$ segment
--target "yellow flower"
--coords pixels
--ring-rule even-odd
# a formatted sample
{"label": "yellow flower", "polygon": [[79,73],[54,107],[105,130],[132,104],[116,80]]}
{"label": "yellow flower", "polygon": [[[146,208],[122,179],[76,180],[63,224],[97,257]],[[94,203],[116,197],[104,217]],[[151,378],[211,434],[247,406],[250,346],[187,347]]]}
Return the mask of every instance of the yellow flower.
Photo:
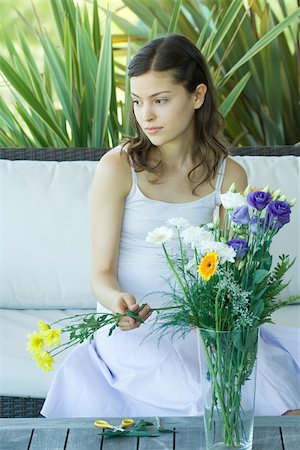
{"label": "yellow flower", "polygon": [[43,338],[42,334],[38,333],[35,331],[34,330],[32,334],[28,334],[27,336],[29,339],[29,340],[26,347],[27,350],[34,354],[42,350],[43,349],[44,341],[44,336]]}
{"label": "yellow flower", "polygon": [[44,322],[43,321],[39,321],[38,323],[39,331],[46,331],[50,329],[50,326]]}
{"label": "yellow flower", "polygon": [[217,253],[214,251],[207,253],[202,259],[198,267],[197,272],[199,272],[202,278],[206,281],[208,281],[215,273],[216,272],[219,261]]}
{"label": "yellow flower", "polygon": [[44,342],[46,346],[50,347],[56,346],[60,345],[60,339],[61,329],[49,329],[41,333],[43,334]]}
{"label": "yellow flower", "polygon": [[50,354],[48,351],[42,351],[38,356],[36,359],[36,364],[41,367],[44,372],[46,372],[52,370],[53,370],[54,359]]}

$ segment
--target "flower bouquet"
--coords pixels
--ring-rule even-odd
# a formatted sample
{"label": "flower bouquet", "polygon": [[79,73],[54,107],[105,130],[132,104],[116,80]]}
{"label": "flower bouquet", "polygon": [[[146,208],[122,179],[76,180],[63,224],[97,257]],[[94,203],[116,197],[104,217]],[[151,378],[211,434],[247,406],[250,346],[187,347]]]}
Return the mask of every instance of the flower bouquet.
{"label": "flower bouquet", "polygon": [[199,332],[201,368],[204,408],[204,419],[207,448],[230,449],[228,448],[252,449],[253,418],[255,393],[256,358],[259,326],[266,322],[271,322],[271,316],[274,311],[297,300],[299,296],[293,296],[284,301],[279,301],[275,299],[287,285],[282,278],[294,262],[285,255],[280,256],[279,260],[273,269],[270,248],[273,238],[290,219],[291,207],[295,204],[295,200],[287,201],[285,196],[278,190],[271,194],[268,187],[262,190],[252,189],[249,185],[243,194],[236,192],[233,184],[228,192],[220,196],[226,212],[222,226],[217,216],[213,222],[196,227],[190,225],[182,218],[173,218],[168,220],[166,225],[149,232],[146,241],[160,245],[176,281],[171,287],[169,307],[158,312],[156,323],[162,332],[183,335],[196,328]]}
{"label": "flower bouquet", "polygon": [[[260,190],[249,187],[242,193],[236,193],[234,183],[228,192],[220,196],[226,212],[223,224],[217,216],[212,223],[191,226],[184,218],[170,218],[167,224],[148,233],[146,241],[160,245],[174,279],[167,294],[171,300],[161,308],[151,309],[157,312],[154,326],[159,328],[161,334],[168,333],[184,335],[194,329],[199,335],[203,387],[207,387],[208,391],[203,393],[205,426],[208,448],[227,448],[250,449],[252,444],[253,416],[255,385],[255,366],[259,325],[271,321],[271,316],[274,311],[297,300],[300,296],[292,296],[282,302],[276,298],[287,285],[283,277],[295,261],[283,254],[273,267],[270,249],[273,238],[290,219],[291,209],[296,200],[287,201],[285,196],[278,190],[272,193],[268,187]],[[91,313],[67,318],[49,325],[39,321],[39,330],[30,334],[27,346],[37,364],[47,371],[53,368],[54,358],[57,354],[87,339],[91,341],[98,329],[111,324],[110,335],[124,315],[117,313]],[[141,322],[137,311],[127,311],[126,314]],[[57,329],[53,327],[66,320],[68,324]],[[68,337],[63,344],[60,340],[65,333]]]}

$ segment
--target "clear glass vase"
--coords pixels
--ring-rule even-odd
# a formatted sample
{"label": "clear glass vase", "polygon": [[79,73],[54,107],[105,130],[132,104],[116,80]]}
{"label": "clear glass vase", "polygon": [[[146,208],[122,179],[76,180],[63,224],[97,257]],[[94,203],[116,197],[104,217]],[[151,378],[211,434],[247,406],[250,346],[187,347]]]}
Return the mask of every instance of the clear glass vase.
{"label": "clear glass vase", "polygon": [[256,378],[256,363],[258,336],[258,328],[235,331],[218,331],[203,329],[199,329],[200,343],[200,355],[201,377],[204,408],[204,421],[206,444],[207,450],[227,450],[231,449],[240,450],[252,450]]}

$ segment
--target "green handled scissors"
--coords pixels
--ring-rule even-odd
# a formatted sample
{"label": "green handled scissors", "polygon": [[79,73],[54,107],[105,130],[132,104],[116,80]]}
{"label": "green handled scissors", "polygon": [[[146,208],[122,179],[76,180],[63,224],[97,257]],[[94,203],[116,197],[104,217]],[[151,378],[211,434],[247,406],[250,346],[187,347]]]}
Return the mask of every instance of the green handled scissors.
{"label": "green handled scissors", "polygon": [[118,426],[111,425],[111,424],[104,420],[96,420],[94,423],[94,425],[98,427],[110,429],[114,431],[125,431],[125,428],[130,426],[134,424],[134,420],[132,419],[124,418],[126,419],[123,419],[121,424]]}

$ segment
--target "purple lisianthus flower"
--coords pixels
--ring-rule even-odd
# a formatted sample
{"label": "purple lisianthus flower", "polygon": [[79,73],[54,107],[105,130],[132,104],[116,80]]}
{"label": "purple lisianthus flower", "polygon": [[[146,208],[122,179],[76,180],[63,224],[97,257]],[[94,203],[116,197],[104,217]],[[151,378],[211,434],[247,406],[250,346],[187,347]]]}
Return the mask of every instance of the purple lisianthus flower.
{"label": "purple lisianthus flower", "polygon": [[260,211],[262,210],[270,203],[271,199],[271,195],[269,192],[259,191],[256,191],[249,193],[247,197],[247,201],[249,205]]}
{"label": "purple lisianthus flower", "polygon": [[239,225],[249,224],[248,223],[250,218],[249,215],[248,206],[246,205],[245,205],[235,208],[232,214],[231,221]]}
{"label": "purple lisianthus flower", "polygon": [[241,239],[233,239],[229,241],[228,240],[228,245],[232,247],[236,252],[236,258],[239,259],[243,259],[246,254],[248,250],[248,246],[246,241]]}
{"label": "purple lisianthus flower", "polygon": [[[249,227],[252,233],[255,234],[257,233],[258,225],[258,217],[256,216],[252,216],[249,221]],[[263,218],[260,218],[260,227],[259,225],[260,231],[263,228],[265,221]]]}
{"label": "purple lisianthus flower", "polygon": [[269,227],[280,228],[284,225],[290,221],[290,217],[291,211],[290,205],[286,202],[278,200],[275,201],[270,203],[268,206],[267,222]]}

